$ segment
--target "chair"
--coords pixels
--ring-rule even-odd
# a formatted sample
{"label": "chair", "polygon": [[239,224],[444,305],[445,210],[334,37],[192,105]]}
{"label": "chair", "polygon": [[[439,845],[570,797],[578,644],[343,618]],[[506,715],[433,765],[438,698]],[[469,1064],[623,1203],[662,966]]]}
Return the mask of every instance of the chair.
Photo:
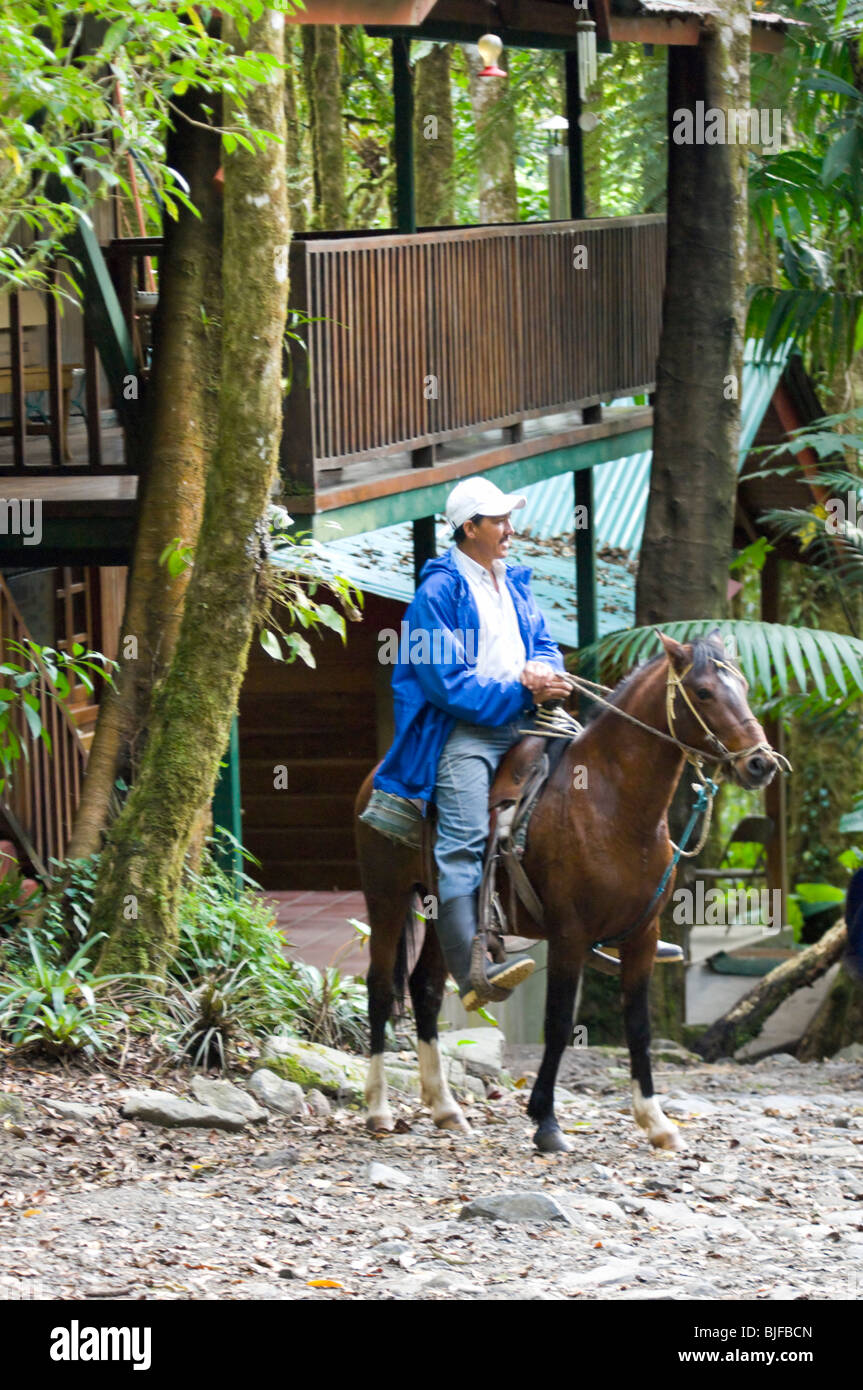
{"label": "chair", "polygon": [[[722,852],[719,866],[715,868],[699,868],[696,877],[707,880],[724,880],[743,883],[758,879],[767,880],[766,847],[774,834],[775,826],[771,817],[764,815],[745,816],[733,830]],[[753,868],[736,867],[725,863],[732,846],[740,844],[756,844],[761,847]],[[730,930],[733,922],[726,925],[726,935]]]}

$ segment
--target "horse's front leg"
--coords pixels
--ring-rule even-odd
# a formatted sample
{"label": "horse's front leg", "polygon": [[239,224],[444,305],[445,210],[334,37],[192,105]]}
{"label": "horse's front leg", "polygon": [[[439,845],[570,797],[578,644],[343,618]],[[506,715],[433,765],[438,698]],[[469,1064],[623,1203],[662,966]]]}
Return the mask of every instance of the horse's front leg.
{"label": "horse's front leg", "polygon": [[651,1144],[655,1147],[671,1150],[682,1150],[685,1146],[677,1127],[664,1114],[653,1090],[650,1054],[650,1027],[648,992],[658,933],[658,920],[654,920],[649,929],[633,943],[624,943],[621,949],[621,971],[625,1032],[630,1055],[634,1117],[638,1125],[646,1131]]}
{"label": "horse's front leg", "polygon": [[582,959],[555,954],[550,945],[545,1018],[545,1048],[542,1061],[528,1106],[528,1115],[539,1124],[534,1136],[534,1143],[541,1152],[569,1152],[573,1147],[563,1134],[554,1113],[554,1088],[561,1057],[572,1036],[576,995],[581,974]]}

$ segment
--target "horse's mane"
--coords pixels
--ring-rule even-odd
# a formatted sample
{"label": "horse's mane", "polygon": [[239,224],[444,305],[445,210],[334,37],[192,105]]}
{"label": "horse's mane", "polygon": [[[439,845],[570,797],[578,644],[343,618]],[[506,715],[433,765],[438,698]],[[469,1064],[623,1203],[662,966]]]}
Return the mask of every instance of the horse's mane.
{"label": "horse's mane", "polygon": [[[716,638],[710,636],[695,638],[692,644],[692,672],[696,677],[707,669],[710,662],[719,659],[736,668],[736,662],[732,661],[722,642]],[[666,659],[664,651],[649,660],[638,664],[620,680],[609,695],[605,697],[607,704],[617,705],[635,682],[648,671],[653,669]],[[606,704],[595,704],[588,713],[585,721],[588,725],[603,714]]]}

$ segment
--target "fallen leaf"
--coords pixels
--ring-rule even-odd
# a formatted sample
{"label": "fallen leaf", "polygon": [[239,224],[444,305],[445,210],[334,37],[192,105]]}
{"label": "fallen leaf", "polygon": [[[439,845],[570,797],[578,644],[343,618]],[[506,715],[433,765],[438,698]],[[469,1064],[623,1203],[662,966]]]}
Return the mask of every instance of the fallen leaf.
{"label": "fallen leaf", "polygon": [[23,1217],[29,1217],[34,1216],[41,1213],[41,1208],[27,1208],[23,1213]]}
{"label": "fallen leaf", "polygon": [[320,1279],[316,1280],[308,1281],[308,1287],[325,1288],[342,1288],[344,1287],[340,1282],[329,1279]]}

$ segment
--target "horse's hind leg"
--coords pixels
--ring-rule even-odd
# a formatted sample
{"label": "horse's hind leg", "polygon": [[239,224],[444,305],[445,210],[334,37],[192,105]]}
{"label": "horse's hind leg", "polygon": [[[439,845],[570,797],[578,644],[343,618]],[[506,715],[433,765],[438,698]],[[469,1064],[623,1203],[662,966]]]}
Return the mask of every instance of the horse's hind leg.
{"label": "horse's hind leg", "polygon": [[394,1119],[389,1106],[384,1063],[385,1030],[394,1004],[394,974],[399,947],[410,902],[396,894],[388,898],[370,897],[366,894],[370,928],[370,964],[367,976],[368,1007],[371,1041],[371,1058],[364,1094],[367,1108],[366,1127],[373,1131],[391,1131],[394,1127]]}
{"label": "horse's hind leg", "polygon": [[429,922],[426,927],[424,944],[409,982],[416,1023],[422,1100],[430,1111],[435,1125],[440,1128],[471,1133],[470,1127],[460,1107],[452,1095],[442,1066],[437,1027],[447,973],[443,957],[433,924]]}
{"label": "horse's hind leg", "polygon": [[545,1020],[545,1048],[542,1061],[528,1106],[528,1116],[539,1123],[533,1141],[541,1152],[569,1152],[573,1148],[561,1131],[554,1113],[554,1088],[561,1057],[572,1036],[576,996],[581,974],[582,960],[557,956],[549,949],[549,957]]}
{"label": "horse's hind leg", "polygon": [[659,925],[655,923],[653,927],[631,948],[626,942],[621,952],[621,971],[625,1032],[630,1055],[634,1117],[638,1125],[646,1131],[651,1144],[655,1147],[676,1151],[685,1147],[678,1129],[664,1114],[654,1094],[649,1048],[650,1034],[648,991]]}

